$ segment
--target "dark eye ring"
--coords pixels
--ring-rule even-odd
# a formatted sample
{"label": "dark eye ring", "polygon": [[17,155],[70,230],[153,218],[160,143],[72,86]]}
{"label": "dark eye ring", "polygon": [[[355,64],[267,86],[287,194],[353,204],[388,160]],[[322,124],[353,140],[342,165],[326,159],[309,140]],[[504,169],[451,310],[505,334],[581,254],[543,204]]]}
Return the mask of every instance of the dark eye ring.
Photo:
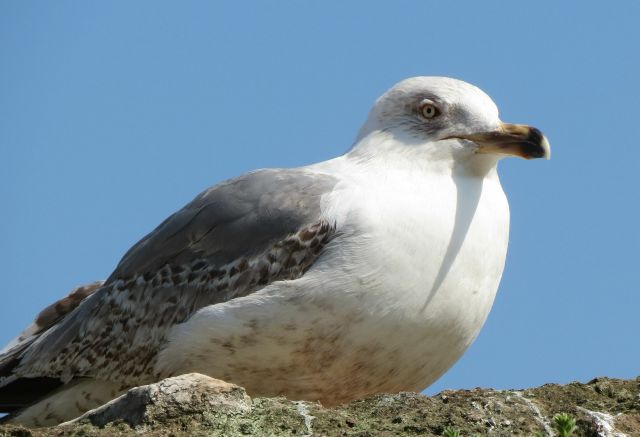
{"label": "dark eye ring", "polygon": [[425,103],[420,106],[420,114],[426,119],[431,119],[441,114],[439,110],[434,104],[429,103]]}

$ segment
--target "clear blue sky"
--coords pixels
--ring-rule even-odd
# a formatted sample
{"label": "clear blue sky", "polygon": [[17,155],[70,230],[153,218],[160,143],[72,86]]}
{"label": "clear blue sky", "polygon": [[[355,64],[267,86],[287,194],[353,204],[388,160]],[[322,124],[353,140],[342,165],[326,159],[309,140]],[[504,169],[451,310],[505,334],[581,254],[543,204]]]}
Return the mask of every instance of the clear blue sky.
{"label": "clear blue sky", "polygon": [[512,208],[511,244],[505,274],[492,314],[478,339],[461,361],[427,392],[479,386],[513,388],[589,379],[595,376],[634,377],[640,374],[638,257],[640,212],[638,173],[640,158],[640,55],[640,2],[537,2],[522,8],[507,2],[434,2],[425,0],[388,2],[352,1],[296,2],[112,1],[0,2],[0,294],[0,343],[6,343],[31,321],[39,310],[78,285],[107,277],[126,249],[206,186],[255,168],[297,166],[341,155],[351,144],[374,99],[400,79],[416,75],[449,75],[477,84],[495,98],[505,121],[532,124],[544,130],[553,145],[552,161],[503,160],[499,171]]}

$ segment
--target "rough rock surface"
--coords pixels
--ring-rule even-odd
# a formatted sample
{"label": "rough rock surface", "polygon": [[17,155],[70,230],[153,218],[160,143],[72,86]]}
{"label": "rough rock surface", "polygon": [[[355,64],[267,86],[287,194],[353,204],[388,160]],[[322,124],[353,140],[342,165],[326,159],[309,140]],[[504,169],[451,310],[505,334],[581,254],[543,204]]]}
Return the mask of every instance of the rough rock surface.
{"label": "rough rock surface", "polygon": [[566,385],[547,384],[541,387],[523,390],[501,390],[483,389],[448,391],[429,397],[414,393],[375,396],[333,408],[324,408],[316,403],[290,401],[284,398],[250,398],[242,388],[198,374],[190,374],[164,380],[155,384],[135,388],[119,398],[72,421],[57,427],[33,429],[10,425],[0,426],[0,436],[128,436],[139,435],[164,436],[231,436],[235,435],[318,436],[383,436],[410,435],[441,436],[447,426],[460,431],[460,436],[533,436],[537,431],[545,435],[555,435],[550,425],[553,414],[565,412],[577,417],[577,436],[640,436],[640,377],[633,380],[598,378],[585,384],[573,383]]}

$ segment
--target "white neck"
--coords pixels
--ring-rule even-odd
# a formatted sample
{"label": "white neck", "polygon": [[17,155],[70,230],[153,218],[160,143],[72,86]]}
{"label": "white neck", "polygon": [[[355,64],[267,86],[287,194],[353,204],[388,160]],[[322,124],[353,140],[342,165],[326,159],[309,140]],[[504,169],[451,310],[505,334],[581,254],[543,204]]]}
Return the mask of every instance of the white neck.
{"label": "white neck", "polygon": [[484,177],[495,173],[500,156],[489,154],[477,154],[460,140],[453,139],[430,142],[420,142],[417,138],[405,134],[401,131],[387,131],[375,130],[360,138],[345,155],[346,158],[364,165],[375,165],[382,161],[387,166],[394,165],[399,170],[423,170],[432,174],[439,173],[454,176]]}

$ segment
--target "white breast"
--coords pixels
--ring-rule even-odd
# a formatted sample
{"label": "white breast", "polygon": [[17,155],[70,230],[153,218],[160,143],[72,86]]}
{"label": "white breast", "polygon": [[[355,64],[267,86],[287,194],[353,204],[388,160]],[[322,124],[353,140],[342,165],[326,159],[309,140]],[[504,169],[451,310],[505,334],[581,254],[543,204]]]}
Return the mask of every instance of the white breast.
{"label": "white breast", "polygon": [[458,174],[404,170],[393,171],[394,166],[387,163],[378,169],[364,173],[366,180],[355,181],[358,187],[335,193],[334,203],[351,202],[353,206],[350,217],[343,217],[346,227],[354,229],[332,264],[350,265],[350,276],[359,282],[351,291],[372,316],[370,325],[364,329],[365,335],[378,331],[379,343],[393,346],[396,361],[405,363],[406,372],[398,377],[398,384],[405,384],[401,389],[423,389],[434,381],[455,362],[475,339],[486,319],[493,303],[502,274],[508,245],[509,219],[508,205],[495,169],[482,178],[463,172]]}
{"label": "white breast", "polygon": [[291,398],[319,400],[328,405],[346,401],[376,392],[424,389],[456,361],[476,337],[490,310],[502,274],[507,247],[509,219],[508,206],[495,172],[484,178],[419,171],[392,171],[393,166],[384,165],[377,171],[340,167],[345,179],[324,202],[325,217],[337,223],[340,234],[328,247],[325,255],[299,280],[275,283],[252,295],[203,309],[171,333],[169,346],[160,355],[157,368],[160,375],[197,371],[240,384],[251,393],[263,395],[285,394]]}

